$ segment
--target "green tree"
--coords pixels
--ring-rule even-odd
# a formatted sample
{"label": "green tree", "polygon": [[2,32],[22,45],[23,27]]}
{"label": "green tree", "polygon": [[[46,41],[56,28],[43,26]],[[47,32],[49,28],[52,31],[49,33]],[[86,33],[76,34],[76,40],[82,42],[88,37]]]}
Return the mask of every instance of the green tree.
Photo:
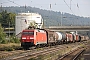
{"label": "green tree", "polygon": [[7,43],[6,38],[5,40],[6,34],[4,32],[4,30],[1,25],[0,23],[0,43]]}
{"label": "green tree", "polygon": [[33,22],[30,22],[30,26],[36,28],[37,28],[37,25],[35,21],[31,21]]}
{"label": "green tree", "polygon": [[0,13],[0,22],[2,22],[2,15]]}
{"label": "green tree", "polygon": [[8,19],[11,25],[14,26],[15,22],[15,18],[16,14],[12,13],[8,13]]}
{"label": "green tree", "polygon": [[6,11],[2,11],[0,14],[0,21],[3,27],[9,27],[9,24],[10,22],[10,26],[14,27],[15,23],[15,18],[16,14],[14,13],[9,13],[5,10]]}

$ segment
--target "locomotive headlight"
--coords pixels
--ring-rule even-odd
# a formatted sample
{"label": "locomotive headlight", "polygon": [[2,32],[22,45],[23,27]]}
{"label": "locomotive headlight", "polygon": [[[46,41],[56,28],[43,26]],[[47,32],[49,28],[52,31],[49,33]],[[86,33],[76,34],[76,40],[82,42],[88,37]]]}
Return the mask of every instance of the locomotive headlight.
{"label": "locomotive headlight", "polygon": [[31,38],[29,39],[33,39],[35,38]]}
{"label": "locomotive headlight", "polygon": [[24,36],[22,39],[26,39]]}

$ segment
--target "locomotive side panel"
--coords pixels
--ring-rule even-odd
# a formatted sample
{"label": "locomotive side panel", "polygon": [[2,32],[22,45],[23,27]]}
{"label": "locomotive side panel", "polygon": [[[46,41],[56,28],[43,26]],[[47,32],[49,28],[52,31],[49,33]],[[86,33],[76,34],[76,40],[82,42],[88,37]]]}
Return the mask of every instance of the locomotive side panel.
{"label": "locomotive side panel", "polygon": [[38,30],[38,32],[36,32],[36,44],[34,45],[41,44],[47,44],[47,36],[46,31],[42,30]]}

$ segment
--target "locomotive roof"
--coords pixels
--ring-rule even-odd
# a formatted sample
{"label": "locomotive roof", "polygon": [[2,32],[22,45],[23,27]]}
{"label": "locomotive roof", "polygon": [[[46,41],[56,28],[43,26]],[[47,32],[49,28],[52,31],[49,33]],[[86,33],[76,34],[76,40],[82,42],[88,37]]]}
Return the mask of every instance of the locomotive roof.
{"label": "locomotive roof", "polygon": [[26,30],[22,30],[25,31],[34,31],[36,29],[24,29]]}
{"label": "locomotive roof", "polygon": [[22,31],[29,31],[40,30],[46,30],[44,29],[26,29]]}

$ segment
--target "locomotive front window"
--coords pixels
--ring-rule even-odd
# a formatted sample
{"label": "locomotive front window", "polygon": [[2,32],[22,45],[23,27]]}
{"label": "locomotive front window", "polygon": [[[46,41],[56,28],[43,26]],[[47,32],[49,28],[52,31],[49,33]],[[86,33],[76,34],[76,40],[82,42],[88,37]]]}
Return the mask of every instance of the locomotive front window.
{"label": "locomotive front window", "polygon": [[21,34],[26,35],[34,35],[34,32],[24,32]]}
{"label": "locomotive front window", "polygon": [[34,35],[34,32],[29,32],[28,31],[29,35]]}
{"label": "locomotive front window", "polygon": [[28,32],[24,32],[21,34],[25,35],[28,35]]}

